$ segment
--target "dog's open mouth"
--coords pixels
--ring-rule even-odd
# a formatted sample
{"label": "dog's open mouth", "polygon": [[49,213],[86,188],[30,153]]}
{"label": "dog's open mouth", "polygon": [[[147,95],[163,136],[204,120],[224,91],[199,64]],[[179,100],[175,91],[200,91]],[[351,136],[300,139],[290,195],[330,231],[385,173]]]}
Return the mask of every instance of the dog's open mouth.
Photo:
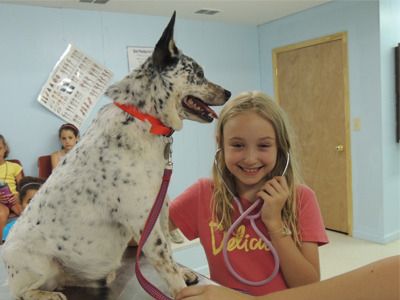
{"label": "dog's open mouth", "polygon": [[197,98],[193,96],[186,96],[182,101],[182,105],[186,111],[197,116],[206,122],[212,122],[214,118],[218,118],[218,116],[208,105],[198,98]]}

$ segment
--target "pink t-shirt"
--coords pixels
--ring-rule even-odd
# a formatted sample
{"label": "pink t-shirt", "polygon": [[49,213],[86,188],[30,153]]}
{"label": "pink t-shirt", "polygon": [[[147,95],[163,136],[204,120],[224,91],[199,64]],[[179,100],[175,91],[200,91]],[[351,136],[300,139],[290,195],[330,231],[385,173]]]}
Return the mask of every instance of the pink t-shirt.
{"label": "pink t-shirt", "polygon": [[[211,279],[222,285],[253,295],[262,295],[288,288],[280,271],[271,282],[261,286],[249,286],[237,280],[226,268],[222,252],[222,244],[224,232],[218,229],[216,223],[212,221],[212,193],[213,185],[211,179],[201,179],[170,203],[170,217],[173,222],[189,240],[199,237],[207,257]],[[260,281],[270,276],[274,267],[273,257],[265,243],[260,239],[251,226],[249,221],[245,220],[238,226],[228,242],[228,254],[235,271],[244,278],[253,281]],[[328,241],[320,211],[314,192],[306,186],[302,185],[298,187],[298,218],[301,242],[314,242],[321,246]],[[256,222],[258,228],[269,238],[266,228],[260,217]],[[241,200],[244,210],[252,204],[244,199]],[[234,220],[238,217],[237,208],[235,204]]]}

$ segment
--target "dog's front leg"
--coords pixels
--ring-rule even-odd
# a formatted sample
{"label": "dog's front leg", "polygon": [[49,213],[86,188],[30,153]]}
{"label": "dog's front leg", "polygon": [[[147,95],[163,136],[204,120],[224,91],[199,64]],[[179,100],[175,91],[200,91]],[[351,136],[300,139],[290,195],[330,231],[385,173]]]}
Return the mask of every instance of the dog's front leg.
{"label": "dog's front leg", "polygon": [[144,246],[143,251],[145,255],[148,260],[159,273],[163,280],[166,282],[172,296],[175,296],[182,288],[186,287],[184,276],[182,272],[180,267],[176,264],[172,257],[172,251],[170,246],[164,234],[161,230],[160,222],[157,222],[153,230]]}

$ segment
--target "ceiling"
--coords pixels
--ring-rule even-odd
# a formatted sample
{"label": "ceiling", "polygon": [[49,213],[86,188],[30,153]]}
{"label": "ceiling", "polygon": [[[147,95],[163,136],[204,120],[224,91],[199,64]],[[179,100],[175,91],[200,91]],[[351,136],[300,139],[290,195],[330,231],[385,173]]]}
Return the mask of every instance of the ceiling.
{"label": "ceiling", "polygon": [[[187,0],[176,1],[160,0],[109,0],[106,4],[92,3],[84,3],[79,0],[32,0],[28,1],[22,0],[0,0],[0,3],[6,3],[47,7],[116,12],[158,16],[171,16],[172,11],[176,10],[178,18],[186,19],[221,22],[248,25],[258,25],[308,9],[323,4],[332,0],[237,0],[231,1],[225,0],[221,1]],[[216,10],[221,11],[213,15],[205,15],[195,14],[199,9]],[[103,0],[82,0],[87,2],[94,1],[105,1]]]}

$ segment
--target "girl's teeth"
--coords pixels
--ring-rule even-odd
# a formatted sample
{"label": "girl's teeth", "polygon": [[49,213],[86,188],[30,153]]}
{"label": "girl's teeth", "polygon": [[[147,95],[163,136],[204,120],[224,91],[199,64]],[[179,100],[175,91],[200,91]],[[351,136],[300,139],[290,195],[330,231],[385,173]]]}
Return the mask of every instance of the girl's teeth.
{"label": "girl's teeth", "polygon": [[247,173],[256,173],[258,170],[258,168],[253,168],[251,169],[245,168],[242,169]]}

